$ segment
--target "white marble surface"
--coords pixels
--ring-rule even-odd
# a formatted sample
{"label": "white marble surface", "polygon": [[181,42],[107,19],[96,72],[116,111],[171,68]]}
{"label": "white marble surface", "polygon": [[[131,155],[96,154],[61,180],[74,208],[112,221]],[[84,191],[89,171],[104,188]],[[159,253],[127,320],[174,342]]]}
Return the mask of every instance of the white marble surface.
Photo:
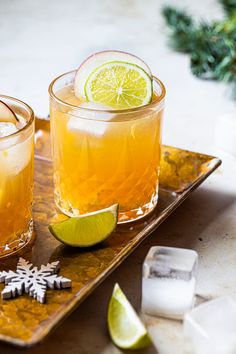
{"label": "white marble surface", "polygon": [[[156,0],[66,0],[34,0],[0,0],[0,92],[21,98],[32,105],[37,115],[45,116],[48,112],[47,85],[56,75],[77,67],[81,61],[92,52],[111,48],[133,52],[146,60],[155,74],[163,80],[167,88],[167,93],[164,138],[165,143],[197,151],[213,154],[220,154],[223,158],[223,165],[169,218],[43,343],[26,352],[32,354],[54,353],[61,354],[115,354],[123,352],[112,345],[106,331],[106,308],[114,283],[119,282],[136,309],[140,310],[141,268],[142,262],[150,246],[155,245],[164,245],[193,248],[199,252],[200,258],[198,293],[209,298],[224,294],[236,294],[236,160],[218,152],[214,140],[214,128],[217,117],[230,111],[236,113],[235,103],[229,98],[227,87],[213,82],[205,82],[192,77],[189,68],[189,60],[187,56],[173,52],[166,45],[166,30],[159,12],[164,1]],[[145,316],[144,318],[154,342],[154,346],[141,352],[147,354],[184,354],[181,323]],[[212,0],[172,0],[171,3],[188,8],[197,16],[205,16],[209,18],[218,18],[222,15],[218,4]],[[6,354],[17,354],[18,350],[0,344],[0,352]]]}

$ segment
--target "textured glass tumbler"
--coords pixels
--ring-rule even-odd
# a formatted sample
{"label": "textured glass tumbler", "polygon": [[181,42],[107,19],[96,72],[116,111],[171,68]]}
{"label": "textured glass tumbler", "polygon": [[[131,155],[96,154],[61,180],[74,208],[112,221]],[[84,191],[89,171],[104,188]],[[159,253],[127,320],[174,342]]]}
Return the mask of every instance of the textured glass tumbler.
{"label": "textured glass tumbler", "polygon": [[119,204],[119,223],[139,219],[152,211],[158,200],[158,192],[161,146],[161,132],[165,90],[163,84],[157,79],[153,77],[154,93],[152,102],[146,106],[124,110],[101,110],[95,105],[83,102],[74,96],[73,85],[75,71],[62,75],[54,80],[49,87],[50,101],[50,115],[52,148],[54,169],[55,203],[62,212],[69,216],[75,216],[92,212],[108,207],[115,203]]}
{"label": "textured glass tumbler", "polygon": [[0,95],[0,100],[8,105],[16,115],[21,125],[18,131],[8,136],[0,138],[0,218],[1,222],[0,229],[0,257],[11,254],[21,248],[28,243],[32,235],[32,211],[33,189],[33,167],[34,141],[34,114],[31,108],[26,104],[14,98]]}

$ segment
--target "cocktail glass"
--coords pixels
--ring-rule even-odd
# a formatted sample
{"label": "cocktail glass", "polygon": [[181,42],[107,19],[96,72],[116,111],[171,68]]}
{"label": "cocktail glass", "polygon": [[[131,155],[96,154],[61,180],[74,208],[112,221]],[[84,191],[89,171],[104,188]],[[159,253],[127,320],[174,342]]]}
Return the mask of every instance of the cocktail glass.
{"label": "cocktail glass", "polygon": [[136,108],[123,110],[112,110],[102,109],[98,106],[86,103],[76,97],[72,88],[76,71],[73,71],[62,75],[54,80],[49,87],[52,150],[54,167],[54,193],[56,206],[65,214],[69,216],[77,216],[102,209],[119,202],[119,222],[122,223],[141,218],[151,212],[157,204],[160,166],[162,119],[165,94],[165,88],[160,80],[153,78],[154,92],[151,104]]}
{"label": "cocktail glass", "polygon": [[11,254],[21,248],[28,243],[32,236],[32,211],[33,189],[33,164],[34,142],[34,114],[32,109],[26,104],[14,98],[6,96],[0,95],[0,100],[9,106],[18,118],[20,126],[16,132],[8,136],[0,137],[0,218],[1,222],[0,229],[0,257]]}

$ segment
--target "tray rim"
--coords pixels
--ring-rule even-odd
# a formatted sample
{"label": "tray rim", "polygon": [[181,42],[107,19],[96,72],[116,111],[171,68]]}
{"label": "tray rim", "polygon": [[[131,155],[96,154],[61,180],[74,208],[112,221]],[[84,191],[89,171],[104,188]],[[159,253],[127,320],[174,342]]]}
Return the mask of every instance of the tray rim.
{"label": "tray rim", "polygon": [[[60,325],[63,320],[71,314],[73,310],[77,308],[102,282],[104,280],[142,243],[152,232],[156,230],[161,223],[180,205],[184,202],[188,196],[212,174],[221,164],[222,160],[217,157],[171,146],[166,146],[168,147],[200,155],[209,159],[210,166],[208,171],[196,179],[190,186],[179,193],[172,191],[180,196],[175,201],[164,210],[162,216],[157,220],[156,218],[147,225],[134,237],[132,245],[127,244],[114,259],[113,263],[101,272],[95,279],[90,281],[87,285],[80,290],[80,298],[74,296],[73,298],[67,306],[66,312],[60,312],[54,315],[49,323],[42,329],[39,327],[34,333],[32,337],[28,340],[21,340],[6,335],[0,334],[0,341],[6,344],[12,345],[21,348],[29,348],[34,346],[46,338],[56,327]],[[36,159],[51,163],[51,159],[37,155]],[[159,189],[165,190],[163,187]]]}

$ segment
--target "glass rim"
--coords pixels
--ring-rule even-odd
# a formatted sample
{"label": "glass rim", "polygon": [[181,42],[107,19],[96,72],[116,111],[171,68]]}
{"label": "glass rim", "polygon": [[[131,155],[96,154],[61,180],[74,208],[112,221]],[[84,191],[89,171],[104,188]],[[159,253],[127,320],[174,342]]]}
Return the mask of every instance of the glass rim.
{"label": "glass rim", "polygon": [[1,99],[1,98],[10,100],[22,105],[26,108],[29,113],[30,118],[26,125],[25,124],[22,128],[11,134],[3,137],[0,137],[0,141],[2,141],[12,138],[10,137],[15,137],[21,134],[22,132],[27,130],[33,124],[35,116],[34,113],[33,109],[26,103],[18,99],[11,96],[5,95],[0,94],[0,101]]}
{"label": "glass rim", "polygon": [[71,70],[56,77],[50,84],[48,88],[49,96],[57,102],[62,105],[66,107],[69,107],[73,109],[79,109],[82,111],[103,113],[124,114],[136,112],[140,112],[140,111],[154,107],[157,105],[160,105],[163,101],[166,95],[166,90],[164,85],[161,80],[156,77],[153,75],[152,77],[155,82],[161,87],[161,93],[159,97],[158,95],[158,98],[151,102],[145,105],[137,107],[120,110],[116,109],[117,110],[109,109],[103,109],[87,108],[71,104],[64,101],[58,97],[55,93],[53,89],[56,82],[64,76],[74,73],[78,70]]}

